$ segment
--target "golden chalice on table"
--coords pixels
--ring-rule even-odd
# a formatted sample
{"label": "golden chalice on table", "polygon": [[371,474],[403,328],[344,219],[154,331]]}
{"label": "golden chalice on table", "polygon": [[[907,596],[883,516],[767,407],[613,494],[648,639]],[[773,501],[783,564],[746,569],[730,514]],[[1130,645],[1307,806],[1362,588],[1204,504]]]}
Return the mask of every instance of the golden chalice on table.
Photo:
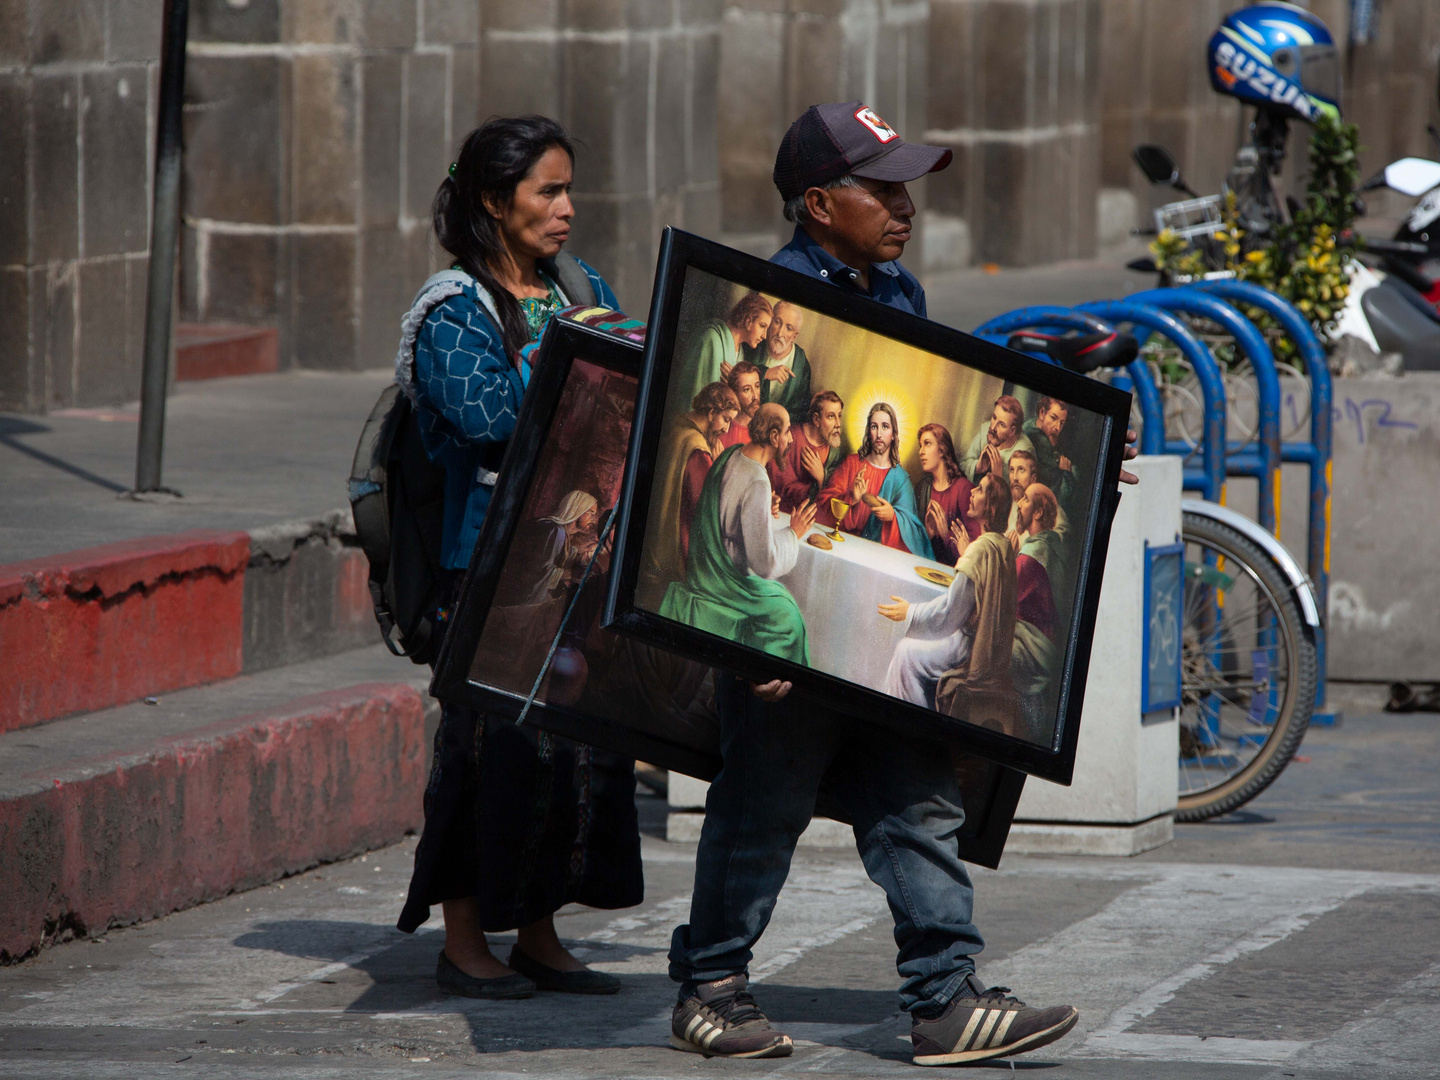
{"label": "golden chalice on table", "polygon": [[832,497],[830,501],[830,510],[836,521],[831,533],[825,535],[834,542],[843,542],[845,538],[840,530],[840,523],[849,512],[852,505],[837,497]]}

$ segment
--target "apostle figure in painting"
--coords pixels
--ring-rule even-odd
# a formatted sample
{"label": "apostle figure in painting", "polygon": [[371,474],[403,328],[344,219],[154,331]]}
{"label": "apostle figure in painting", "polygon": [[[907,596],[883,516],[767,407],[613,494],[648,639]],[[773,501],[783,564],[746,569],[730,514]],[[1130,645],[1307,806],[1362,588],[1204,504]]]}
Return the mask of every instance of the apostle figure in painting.
{"label": "apostle figure in painting", "polygon": [[706,386],[693,398],[691,410],[675,417],[665,434],[657,461],[665,471],[655,486],[656,514],[652,541],[646,548],[645,568],[651,594],[658,600],[668,582],[683,577],[691,524],[705,477],[720,449],[719,440],[730,428],[738,413],[739,404],[732,390],[724,383],[716,382]]}
{"label": "apostle figure in painting", "polygon": [[570,575],[575,574],[584,554],[576,537],[593,529],[598,517],[597,499],[586,491],[574,490],[566,495],[551,515],[523,523],[517,531],[514,551],[524,554],[521,565],[503,579],[494,601],[497,606],[537,604],[554,597]]}
{"label": "apostle figure in painting", "polygon": [[924,475],[916,486],[916,504],[921,510],[936,560],[953,566],[960,554],[951,532],[951,524],[959,520],[972,540],[983,531],[983,522],[966,516],[973,484],[963,476],[956,458],[952,436],[944,426],[933,423],[921,427],[918,440],[920,465]]}
{"label": "apostle figure in painting", "polygon": [[691,398],[711,382],[726,381],[733,367],[744,358],[743,349],[756,347],[764,341],[773,317],[771,305],[757,291],[744,294],[733,306],[725,318],[711,321],[702,328],[693,345],[688,366],[691,385],[690,394]]}
{"label": "apostle figure in painting", "polygon": [[811,399],[811,369],[805,350],[795,342],[803,324],[803,310],[787,301],[777,301],[772,308],[772,318],[766,338],[759,346],[745,350],[745,357],[763,370],[762,402],[780,404],[790,415],[793,429],[808,421]]}
{"label": "apostle figure in painting", "polygon": [[1012,507],[1009,521],[1006,528],[1007,535],[1017,528],[1017,516],[1019,512],[1019,504],[1026,491],[1031,485],[1039,482],[1038,470],[1035,453],[1029,450],[1017,449],[1011,453],[1007,466],[1007,471],[1012,500]]}
{"label": "apostle figure in painting", "polygon": [[692,527],[685,580],[670,583],[659,611],[660,615],[797,663],[810,663],[804,619],[790,591],[776,580],[794,568],[802,537],[814,522],[814,505],[801,504],[785,525],[775,519],[768,469],[788,448],[791,441],[789,415],[778,404],[762,405],[749,425],[750,443],[725,449],[706,478]]}
{"label": "apostle figure in painting", "polygon": [[1058,509],[1054,494],[1047,486],[1037,483],[1029,486],[1016,506],[1020,529],[1010,537],[1012,545],[1018,552],[1016,560],[1017,592],[1017,618],[1012,655],[1012,680],[1020,697],[1027,737],[1033,741],[1046,742],[1054,722],[1053,684],[1061,658],[1061,643],[1066,628],[1059,615],[1057,601],[1070,599],[1057,594],[1055,586],[1065,587],[1064,579],[1052,582],[1048,567],[1055,566],[1059,578],[1064,552],[1062,544],[1052,542]]}
{"label": "apostle figure in painting", "polygon": [[[893,406],[881,401],[871,407],[867,420],[867,432],[859,452],[845,458],[821,489],[817,520],[826,525],[837,524],[831,504],[831,499],[839,499],[851,507],[838,525],[842,530],[927,558],[933,549],[917,509],[913,486],[908,475],[899,465],[899,426]],[[867,503],[865,496],[870,496],[874,503]]]}
{"label": "apostle figure in painting", "polygon": [[733,367],[725,378],[726,383],[734,393],[739,405],[739,413],[727,432],[720,435],[716,454],[731,446],[744,445],[748,442],[748,426],[761,404],[761,392],[762,374],[758,366],[743,359]]}
{"label": "apostle figure in painting", "polygon": [[1007,536],[1018,557],[1032,560],[1045,571],[1056,619],[1062,623],[1068,620],[1072,582],[1068,548],[1056,527],[1060,512],[1055,495],[1046,485],[1036,483],[1029,486],[1017,507],[1018,527]]}
{"label": "apostle figure in painting", "polygon": [[1058,449],[1068,418],[1068,406],[1063,402],[1044,395],[1038,400],[1036,418],[1025,422],[1024,433],[1031,440],[1038,464],[1037,480],[1052,489],[1062,510],[1071,513],[1076,512],[1075,501],[1079,486],[1073,462]]}
{"label": "apostle figure in painting", "polygon": [[773,488],[779,499],[779,509],[788,514],[803,502],[815,503],[821,488],[828,482],[841,460],[843,401],[837,393],[827,390],[813,395],[805,422],[792,426],[792,445],[770,470]]}
{"label": "apostle figure in painting", "polygon": [[[905,625],[905,637],[897,644],[882,689],[895,697],[944,712],[937,699],[940,680],[947,676],[1008,690],[1016,604],[1015,555],[1002,530],[1010,512],[1009,488],[989,473],[971,491],[969,512],[984,522],[985,530],[972,542],[959,521],[952,523],[953,538],[960,551],[955,578],[943,594],[915,605],[896,595],[877,607],[880,615]],[[997,659],[1003,674],[995,676]]]}
{"label": "apostle figure in painting", "polygon": [[994,404],[991,419],[987,426],[976,434],[960,463],[964,475],[975,482],[988,471],[1005,478],[1010,456],[1018,449],[1034,452],[1030,440],[1022,431],[1024,412],[1018,400],[1009,395],[1001,395]]}

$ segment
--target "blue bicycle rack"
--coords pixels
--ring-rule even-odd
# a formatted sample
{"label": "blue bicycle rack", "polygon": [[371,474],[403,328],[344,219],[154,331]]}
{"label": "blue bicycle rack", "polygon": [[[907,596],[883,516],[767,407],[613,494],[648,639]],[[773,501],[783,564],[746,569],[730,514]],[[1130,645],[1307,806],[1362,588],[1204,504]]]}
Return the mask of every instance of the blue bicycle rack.
{"label": "blue bicycle rack", "polygon": [[[1116,323],[1129,323],[1158,333],[1170,340],[1190,363],[1200,383],[1204,408],[1204,428],[1197,448],[1182,441],[1164,439],[1164,416],[1158,393],[1154,397],[1154,404],[1149,411],[1141,401],[1145,429],[1158,429],[1163,451],[1188,458],[1198,449],[1202,461],[1198,469],[1188,466],[1184,471],[1183,489],[1197,491],[1208,501],[1223,503],[1225,499],[1226,462],[1225,458],[1226,402],[1221,370],[1207,347],[1184,322],[1159,306],[1128,299],[1090,302],[1079,306],[1077,310],[1094,314]],[[1144,368],[1146,379],[1153,383],[1148,369],[1138,358],[1131,366]]]}
{"label": "blue bicycle rack", "polygon": [[1305,464],[1309,477],[1309,495],[1307,541],[1307,571],[1313,583],[1323,626],[1316,633],[1318,680],[1316,708],[1310,719],[1312,725],[1329,726],[1337,723],[1337,714],[1327,704],[1328,651],[1324,624],[1328,607],[1328,587],[1331,516],[1331,469],[1333,426],[1333,392],[1325,349],[1307,318],[1288,302],[1258,285],[1240,281],[1199,282],[1186,287],[1258,309],[1275,319],[1296,347],[1304,363],[1311,394],[1310,440],[1280,443],[1281,461]]}
{"label": "blue bicycle rack", "polygon": [[1259,400],[1259,420],[1256,449],[1225,442],[1227,475],[1253,477],[1258,481],[1259,493],[1256,521],[1273,535],[1278,536],[1281,456],[1280,421],[1281,393],[1273,354],[1258,329],[1238,311],[1219,298],[1185,288],[1152,289],[1129,297],[1130,302],[1151,304],[1176,312],[1204,317],[1218,324],[1231,335],[1249,360],[1256,375]]}

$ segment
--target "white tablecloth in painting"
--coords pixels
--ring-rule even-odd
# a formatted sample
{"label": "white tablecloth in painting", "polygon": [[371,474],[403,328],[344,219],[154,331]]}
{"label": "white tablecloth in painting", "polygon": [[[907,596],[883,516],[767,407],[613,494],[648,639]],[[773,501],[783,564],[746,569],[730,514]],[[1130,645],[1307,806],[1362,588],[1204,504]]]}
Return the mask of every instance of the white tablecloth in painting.
{"label": "white tablecloth in painting", "polygon": [[[791,591],[805,619],[811,666],[858,684],[880,689],[896,645],[903,637],[903,624],[882,617],[876,608],[894,595],[916,604],[933,598],[945,590],[919,576],[914,567],[926,566],[952,573],[954,568],[850,534],[842,534],[845,538],[826,552],[802,540],[795,568],[778,580]],[[816,526],[809,532],[829,534],[829,530]]]}

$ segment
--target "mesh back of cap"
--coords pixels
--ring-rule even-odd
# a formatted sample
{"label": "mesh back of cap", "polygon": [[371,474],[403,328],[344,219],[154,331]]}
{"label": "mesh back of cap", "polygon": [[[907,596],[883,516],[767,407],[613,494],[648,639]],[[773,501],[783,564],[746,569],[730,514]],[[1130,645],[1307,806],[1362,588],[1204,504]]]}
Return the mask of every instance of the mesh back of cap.
{"label": "mesh back of cap", "polygon": [[821,186],[845,175],[850,171],[850,164],[842,150],[820,118],[817,108],[813,106],[791,125],[780,145],[773,173],[773,180],[783,199],[790,199],[812,186]]}

